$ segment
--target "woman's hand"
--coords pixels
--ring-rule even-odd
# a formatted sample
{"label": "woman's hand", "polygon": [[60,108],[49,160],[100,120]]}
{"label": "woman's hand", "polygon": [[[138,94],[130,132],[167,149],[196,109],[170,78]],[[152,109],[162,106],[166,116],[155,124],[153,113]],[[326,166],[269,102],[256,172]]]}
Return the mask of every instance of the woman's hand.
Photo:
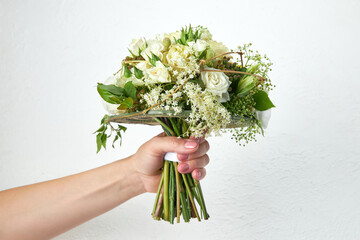
{"label": "woman's hand", "polygon": [[209,143],[203,138],[195,139],[197,138],[184,139],[175,137],[167,136],[163,133],[162,133],[143,144],[135,154],[130,157],[136,171],[141,179],[145,192],[156,192],[160,181],[162,171],[164,155],[168,152],[174,152],[178,153],[177,157],[180,162],[178,165],[178,171],[181,173],[189,173],[191,172],[194,179],[199,180],[203,179],[206,174],[205,166],[209,163],[209,156],[206,154],[209,149]]}

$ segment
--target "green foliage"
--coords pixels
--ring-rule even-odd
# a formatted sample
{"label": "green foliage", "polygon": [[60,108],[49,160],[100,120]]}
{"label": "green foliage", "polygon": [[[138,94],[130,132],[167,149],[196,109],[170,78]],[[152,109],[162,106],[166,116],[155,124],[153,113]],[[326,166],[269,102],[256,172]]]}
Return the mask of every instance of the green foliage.
{"label": "green foliage", "polygon": [[132,107],[134,102],[132,98],[130,97],[129,97],[125,99],[124,100],[117,109],[120,110],[124,110],[128,109]]}
{"label": "green foliage", "polygon": [[124,94],[124,90],[121,88],[114,85],[105,85],[99,82],[97,88],[98,92],[103,99],[105,101],[112,104],[117,104],[117,102],[118,98],[123,96]]}
{"label": "green foliage", "polygon": [[117,128],[115,128],[109,123],[105,120],[109,117],[106,114],[102,119],[100,128],[93,133],[96,134],[97,154],[102,148],[106,149],[107,139],[111,137],[112,134],[115,133],[115,136],[112,144],[113,149],[116,141],[120,140],[120,147],[122,142],[122,138],[121,131],[125,132],[127,128],[119,124]]}
{"label": "green foliage", "polygon": [[109,103],[114,104],[120,104],[119,110],[120,109],[128,109],[132,107],[133,103],[136,99],[137,90],[136,89],[131,80],[125,84],[124,88],[118,87],[114,85],[106,85],[99,83],[98,84],[97,89],[99,93],[103,100]]}
{"label": "green foliage", "polygon": [[247,94],[255,87],[257,82],[257,78],[253,76],[247,76],[245,77],[239,81],[237,86],[236,93],[238,97],[241,97]]}
{"label": "green foliage", "polygon": [[132,76],[132,72],[131,71],[127,65],[125,65],[123,66],[124,70],[124,75],[126,78],[130,78]]}
{"label": "green foliage", "polygon": [[142,79],[140,78],[144,77],[143,72],[141,70],[134,66],[134,74],[137,79]]}
{"label": "green foliage", "polygon": [[131,97],[133,99],[137,98],[136,97],[136,89],[132,82],[130,81],[126,83],[124,87],[124,92],[126,97]]}
{"label": "green foliage", "polygon": [[177,42],[177,43],[188,46],[188,42],[195,41],[195,42],[200,38],[201,34],[198,28],[195,32],[194,30],[191,26],[190,24],[189,27],[182,28],[181,33],[181,37],[175,41]]}
{"label": "green foliage", "polygon": [[151,64],[151,65],[155,67],[156,66],[156,62],[158,61],[162,61],[161,60],[158,56],[153,53],[152,54],[151,59],[149,56],[149,61]]}
{"label": "green foliage", "polygon": [[264,91],[257,91],[253,96],[255,103],[256,103],[254,107],[258,110],[260,111],[264,111],[269,109],[275,107],[274,105],[269,98],[267,93]]}

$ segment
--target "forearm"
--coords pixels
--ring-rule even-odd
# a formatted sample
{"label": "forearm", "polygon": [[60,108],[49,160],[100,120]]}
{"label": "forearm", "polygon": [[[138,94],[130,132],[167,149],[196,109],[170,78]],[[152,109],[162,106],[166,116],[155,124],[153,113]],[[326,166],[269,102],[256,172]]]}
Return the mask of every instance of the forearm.
{"label": "forearm", "polygon": [[0,239],[48,239],[68,230],[115,207],[129,199],[143,192],[144,192],[143,186],[132,166],[131,158],[127,158],[89,171],[66,177],[50,181],[7,190],[0,193]]}

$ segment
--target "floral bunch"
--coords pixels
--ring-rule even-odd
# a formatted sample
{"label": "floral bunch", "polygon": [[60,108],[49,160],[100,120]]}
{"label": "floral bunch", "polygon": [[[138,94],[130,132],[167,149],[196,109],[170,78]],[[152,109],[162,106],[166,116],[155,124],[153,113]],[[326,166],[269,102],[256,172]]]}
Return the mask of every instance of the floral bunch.
{"label": "floral bunch", "polygon": [[[101,122],[101,127],[96,131],[98,151],[106,145],[106,141],[115,131],[115,137],[113,143],[121,139],[121,132],[127,129],[122,126],[114,127],[110,122],[120,118],[145,115],[151,110],[165,111],[167,115],[153,119],[160,124],[168,135],[186,138],[192,135],[198,137],[205,134],[212,134],[218,135],[225,129],[232,127],[233,138],[241,144],[254,140],[256,134],[262,132],[262,121],[258,117],[260,111],[268,110],[274,106],[267,94],[273,87],[268,76],[272,64],[267,56],[251,50],[251,43],[240,46],[235,50],[229,50],[223,43],[213,40],[212,35],[207,28],[199,26],[194,28],[190,26],[178,31],[167,34],[159,34],[151,39],[138,38],[133,40],[128,47],[129,55],[123,60],[120,70],[106,80],[104,84],[99,83],[97,89],[104,102],[106,108],[111,116],[105,116]],[[173,182],[173,194],[181,192],[181,188],[186,189],[187,198],[182,201],[176,201],[178,221],[180,212],[184,214],[184,221],[188,221],[191,216],[196,216],[200,221],[195,205],[191,199],[197,199],[201,209],[201,214],[206,220],[208,216],[199,183],[188,176],[182,179],[186,182],[175,181],[176,172],[176,164],[164,162],[171,165],[166,168],[173,170],[173,174],[167,170],[160,184],[156,202],[153,213],[154,218],[158,219],[162,218],[168,221],[172,222],[176,214],[171,216],[171,212],[165,212],[165,206],[157,206],[162,191],[165,183]],[[174,206],[166,207],[167,211],[172,211]],[[233,124],[236,117],[237,123]],[[193,190],[190,185],[194,186]]]}

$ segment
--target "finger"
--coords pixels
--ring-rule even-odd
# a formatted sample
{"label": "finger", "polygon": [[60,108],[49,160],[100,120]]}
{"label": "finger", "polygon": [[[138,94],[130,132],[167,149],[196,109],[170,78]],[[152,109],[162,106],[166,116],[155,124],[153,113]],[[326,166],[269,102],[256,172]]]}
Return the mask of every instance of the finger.
{"label": "finger", "polygon": [[204,168],[209,162],[209,158],[207,154],[206,154],[202,156],[201,157],[184,162],[180,162],[178,165],[178,171],[181,173],[189,173],[199,168]]}
{"label": "finger", "polygon": [[164,154],[167,152],[175,152],[183,154],[190,154],[194,152],[196,152],[199,147],[199,144],[197,140],[193,139],[186,139],[169,136],[164,136],[158,135],[150,140],[146,143],[143,146],[158,154]]}
{"label": "finger", "polygon": [[190,159],[194,159],[204,155],[207,153],[210,148],[210,146],[209,144],[205,139],[204,142],[199,145],[199,147],[196,152],[189,154],[177,154],[177,157],[179,161],[186,161]]}
{"label": "finger", "polygon": [[[205,155],[209,151],[210,147],[209,143],[206,140],[202,143],[201,143],[197,151],[193,153],[189,154],[188,158],[185,160],[189,160],[198,158]],[[182,161],[181,159],[178,160]]]}
{"label": "finger", "polygon": [[198,168],[200,169],[195,169],[192,173],[192,177],[196,180],[202,180],[206,175],[206,169],[204,168]]}

